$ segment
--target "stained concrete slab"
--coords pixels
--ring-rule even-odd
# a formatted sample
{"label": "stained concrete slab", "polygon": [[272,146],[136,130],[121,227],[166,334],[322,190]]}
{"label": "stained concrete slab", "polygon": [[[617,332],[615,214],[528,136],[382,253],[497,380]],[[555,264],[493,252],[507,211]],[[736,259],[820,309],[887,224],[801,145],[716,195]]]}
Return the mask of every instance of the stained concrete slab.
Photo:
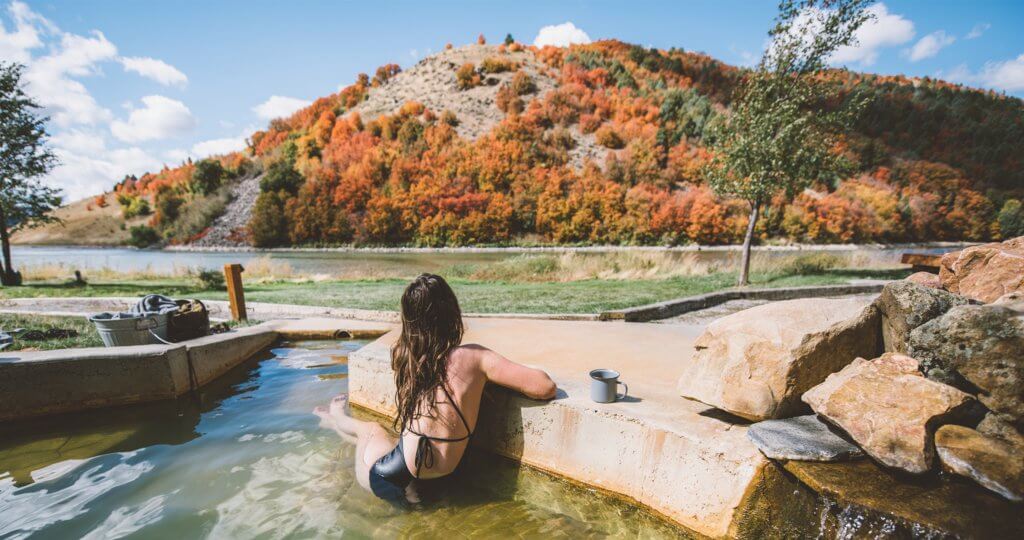
{"label": "stained concrete slab", "polygon": [[[737,536],[736,521],[750,495],[762,480],[767,460],[747,438],[745,422],[676,396],[675,385],[701,326],[609,322],[545,321],[469,318],[464,343],[481,343],[516,361],[545,369],[559,385],[559,397],[550,402],[536,402],[499,388],[490,388],[473,443],[553,473],[635,500],[698,533],[712,537]],[[349,356],[350,402],[382,414],[393,414],[394,389],[388,351],[398,332],[392,332]],[[600,367],[618,370],[629,387],[629,400],[600,405],[589,400],[589,370]]]}

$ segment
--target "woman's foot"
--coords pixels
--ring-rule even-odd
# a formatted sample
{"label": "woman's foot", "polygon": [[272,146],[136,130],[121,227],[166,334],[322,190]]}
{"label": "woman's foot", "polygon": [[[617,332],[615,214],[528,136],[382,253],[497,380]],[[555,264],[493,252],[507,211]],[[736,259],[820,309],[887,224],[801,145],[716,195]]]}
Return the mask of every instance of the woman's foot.
{"label": "woman's foot", "polygon": [[357,434],[357,425],[358,421],[350,417],[345,409],[348,402],[347,394],[342,394],[333,398],[328,407],[319,406],[314,409],[313,413],[320,418],[320,426],[326,429],[331,429],[335,431],[345,439],[352,442]]}

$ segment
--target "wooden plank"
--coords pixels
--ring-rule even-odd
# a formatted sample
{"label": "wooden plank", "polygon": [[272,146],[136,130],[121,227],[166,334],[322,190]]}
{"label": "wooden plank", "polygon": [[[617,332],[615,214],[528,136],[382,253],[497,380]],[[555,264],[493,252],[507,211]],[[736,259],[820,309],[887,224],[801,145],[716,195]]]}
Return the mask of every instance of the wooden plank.
{"label": "wooden plank", "polygon": [[233,320],[239,321],[243,321],[247,320],[247,314],[245,305],[244,292],[241,275],[244,270],[241,264],[225,264],[224,269],[228,293],[230,308]]}

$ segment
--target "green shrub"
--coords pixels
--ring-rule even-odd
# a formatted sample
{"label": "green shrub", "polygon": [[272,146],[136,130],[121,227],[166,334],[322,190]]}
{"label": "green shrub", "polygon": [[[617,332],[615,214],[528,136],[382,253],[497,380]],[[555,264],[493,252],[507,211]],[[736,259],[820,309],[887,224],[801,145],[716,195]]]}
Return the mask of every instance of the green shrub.
{"label": "green shrub", "polygon": [[129,230],[130,237],[128,242],[131,245],[138,248],[143,248],[148,247],[160,241],[160,237],[155,229],[147,225],[132,226]]}
{"label": "green shrub", "polygon": [[164,191],[156,194],[156,207],[159,221],[163,224],[169,224],[175,221],[179,217],[181,208],[185,201],[181,196],[169,191]]}
{"label": "green shrub", "polygon": [[1024,235],[1024,206],[1019,199],[1010,199],[1005,202],[1000,211],[997,218],[999,225],[1001,234],[1003,239],[1008,239]]}
{"label": "green shrub", "polygon": [[151,212],[149,202],[146,198],[139,196],[132,197],[118,198],[122,206],[122,216],[126,219],[131,219],[137,217],[149,215]]}
{"label": "green shrub", "polygon": [[195,278],[198,287],[204,290],[226,290],[225,278],[222,272],[214,270],[200,270],[195,274]]}
{"label": "green shrub", "polygon": [[225,171],[219,160],[205,159],[196,163],[191,182],[190,187],[191,192],[200,195],[208,195],[220,188],[223,179],[225,175]]}
{"label": "green shrub", "polygon": [[279,192],[264,192],[259,195],[253,209],[251,218],[248,227],[253,243],[256,247],[273,247],[287,244],[289,240],[287,223],[284,212],[284,202]]}
{"label": "green shrub", "polygon": [[176,209],[176,214],[173,220],[161,220],[160,229],[165,238],[172,239],[184,242],[193,239],[210,226],[216,218],[223,214],[227,205],[231,199],[230,186],[223,186],[215,192],[205,197],[197,197],[189,201],[183,201]]}
{"label": "green shrub", "polygon": [[300,173],[293,168],[294,160],[287,157],[278,161],[271,165],[260,182],[261,191],[266,192],[277,192],[284,191],[292,194],[296,194],[304,179]]}
{"label": "green shrub", "polygon": [[827,271],[838,267],[842,264],[842,260],[836,255],[829,253],[814,253],[798,256],[786,263],[783,269],[785,273],[795,275],[812,275],[825,273]]}

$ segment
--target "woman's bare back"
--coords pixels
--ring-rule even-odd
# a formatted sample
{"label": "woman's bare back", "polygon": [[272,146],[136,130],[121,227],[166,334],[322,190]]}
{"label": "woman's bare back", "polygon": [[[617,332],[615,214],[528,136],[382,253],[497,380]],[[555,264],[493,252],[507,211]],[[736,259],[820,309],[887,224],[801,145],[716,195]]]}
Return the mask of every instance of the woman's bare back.
{"label": "woman's bare back", "polygon": [[[470,344],[457,347],[449,353],[448,366],[448,384],[453,405],[442,388],[437,389],[435,410],[428,416],[423,416],[412,421],[410,427],[402,433],[405,462],[410,471],[425,479],[440,477],[451,473],[458,465],[469,443],[468,435],[475,430],[480,410],[484,387],[489,381],[522,393],[534,399],[550,399],[554,397],[555,385],[543,371],[514,363],[497,353],[481,345]],[[462,439],[453,442],[431,441],[433,460],[427,460],[417,469],[416,456],[420,436],[416,433],[427,435],[431,438]],[[460,417],[460,410],[465,422]]]}

